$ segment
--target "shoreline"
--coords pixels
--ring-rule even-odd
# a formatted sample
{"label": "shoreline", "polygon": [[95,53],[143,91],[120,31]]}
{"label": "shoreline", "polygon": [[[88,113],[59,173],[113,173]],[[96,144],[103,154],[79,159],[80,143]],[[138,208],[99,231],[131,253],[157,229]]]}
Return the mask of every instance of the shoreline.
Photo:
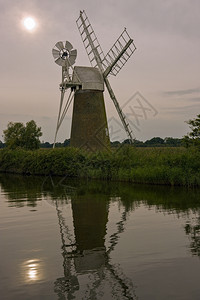
{"label": "shoreline", "polygon": [[200,187],[200,151],[197,149],[173,148],[137,148],[130,146],[125,146],[119,149],[108,152],[101,152],[89,153],[79,149],[69,147],[52,149],[41,149],[32,151],[20,149],[14,150],[3,149],[0,153],[0,172],[10,174],[35,175],[45,176],[49,175],[56,176],[65,176],[71,178],[80,178],[111,181],[116,182],[127,182],[140,184],[161,185],[175,186]]}

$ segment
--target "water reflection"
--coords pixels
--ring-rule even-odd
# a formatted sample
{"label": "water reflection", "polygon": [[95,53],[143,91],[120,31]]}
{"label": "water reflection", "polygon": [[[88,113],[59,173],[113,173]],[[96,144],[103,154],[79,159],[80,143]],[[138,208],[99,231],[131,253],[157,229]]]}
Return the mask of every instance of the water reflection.
{"label": "water reflection", "polygon": [[[72,193],[71,196],[70,207],[72,211],[73,223],[73,230],[70,230],[69,222],[65,215],[66,206],[63,205],[63,196],[59,199],[53,196],[54,201],[50,203],[55,205],[57,213],[61,239],[62,243],[61,249],[62,249],[64,276],[56,280],[54,284],[54,292],[58,295],[58,299],[109,299],[113,296],[116,299],[136,299],[134,289],[131,280],[127,278],[119,266],[112,265],[110,255],[118,241],[119,234],[123,232],[123,223],[126,219],[126,212],[122,213],[121,219],[117,221],[117,231],[110,236],[110,245],[107,249],[105,245],[106,232],[106,228],[108,220],[109,206],[109,195],[103,195],[95,191],[85,194],[85,192],[71,189]],[[55,184],[51,177],[49,180],[54,188],[58,188],[59,183]],[[65,192],[70,186],[66,186]],[[66,202],[69,202],[69,194]]]}
{"label": "water reflection", "polygon": [[18,208],[26,206],[33,207],[35,208],[37,206],[38,202],[42,200],[41,189],[41,178],[39,177],[34,177],[30,176],[30,177],[18,175],[13,175],[1,174],[0,177],[0,181],[3,192],[7,198],[10,207],[18,207]]}
{"label": "water reflection", "polygon": [[200,258],[200,213],[199,211],[198,217],[194,220],[188,220],[185,226],[185,231],[188,236],[189,236],[190,242],[190,247],[191,253],[194,255],[198,255]]}
{"label": "water reflection", "polygon": [[22,281],[26,283],[34,283],[38,281],[41,281],[44,277],[43,264],[41,260],[37,259],[30,259],[32,260],[28,260],[22,263],[21,270],[22,277]]}
{"label": "water reflection", "polygon": [[164,211],[171,213],[180,213],[199,210],[200,204],[200,189],[189,190],[179,187],[174,187],[139,185],[124,183],[110,183],[99,181],[95,182],[95,181],[88,182],[75,180],[71,180],[67,178],[54,178],[48,177],[46,178],[38,176],[27,176],[0,174],[0,181],[2,189],[8,200],[9,205],[14,207],[23,206],[36,206],[43,196],[47,199],[49,196],[49,202],[52,203],[52,199],[56,199],[63,200],[65,202],[75,193],[79,195],[85,195],[88,193],[98,194],[102,196],[108,195],[109,201],[117,201],[119,198],[126,211],[133,211],[141,202],[144,203],[150,207],[156,206],[157,210]]}
{"label": "water reflection", "polygon": [[[71,180],[66,178],[38,177],[28,177],[1,175],[0,180],[2,189],[8,201],[8,205],[14,207],[30,206],[37,207],[38,201],[44,199],[54,208],[57,215],[61,241],[61,250],[63,261],[63,276],[54,279],[54,290],[59,299],[109,299],[111,294],[114,299],[136,299],[135,290],[131,281],[124,273],[119,265],[113,265],[111,255],[126,227],[126,222],[130,213],[142,204],[159,212],[167,214],[174,214],[178,217],[182,216],[185,221],[184,230],[189,239],[189,248],[192,254],[200,257],[200,190],[188,190],[176,187],[177,188],[146,186],[140,186],[121,183],[89,182],[83,182]],[[43,278],[43,269],[41,261],[33,259],[23,263],[23,274],[26,274],[24,280],[30,283],[37,282]],[[109,215],[111,206],[117,203],[119,207],[115,217],[115,223],[112,227],[112,231],[108,233],[108,223],[110,219]]]}

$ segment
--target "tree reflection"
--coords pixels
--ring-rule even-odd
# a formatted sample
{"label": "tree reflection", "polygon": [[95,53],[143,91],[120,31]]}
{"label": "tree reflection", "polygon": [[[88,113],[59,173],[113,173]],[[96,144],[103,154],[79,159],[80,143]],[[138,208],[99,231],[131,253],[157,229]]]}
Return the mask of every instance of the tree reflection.
{"label": "tree reflection", "polygon": [[2,190],[5,196],[8,200],[10,208],[11,207],[18,207],[18,208],[26,206],[32,207],[36,207],[38,202],[42,200],[41,187],[41,177],[33,176],[10,175],[6,174],[1,174],[0,177],[0,181]]}

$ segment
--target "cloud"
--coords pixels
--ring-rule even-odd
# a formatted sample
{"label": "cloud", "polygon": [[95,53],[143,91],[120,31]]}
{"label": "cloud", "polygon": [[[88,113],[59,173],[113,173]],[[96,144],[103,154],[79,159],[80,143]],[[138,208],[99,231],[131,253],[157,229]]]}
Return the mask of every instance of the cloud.
{"label": "cloud", "polygon": [[[196,93],[200,93],[200,88],[195,88],[191,89],[178,90],[170,91],[164,91],[162,94],[162,95],[167,96],[177,96],[190,95]],[[196,98],[196,99],[200,99],[200,98]],[[194,97],[193,99],[195,99]]]}
{"label": "cloud", "polygon": [[[192,3],[187,0],[175,1],[163,1],[153,0],[149,1],[143,0],[127,0],[125,6],[123,2],[121,2],[122,4],[120,12],[127,20],[133,20],[135,25],[150,31],[151,30],[158,32],[167,32],[174,35],[179,35],[188,39],[199,39],[199,14],[200,2],[197,0],[193,0]],[[118,17],[121,18],[120,13]]]}
{"label": "cloud", "polygon": [[190,98],[190,101],[196,102],[200,102],[200,97],[193,97],[195,98]]}
{"label": "cloud", "polygon": [[168,114],[172,115],[173,114],[178,115],[182,115],[191,112],[195,114],[195,113],[193,112],[198,111],[199,107],[199,104],[191,104],[193,105],[178,106],[174,107],[176,106],[170,107],[165,107],[161,109],[163,114]]}

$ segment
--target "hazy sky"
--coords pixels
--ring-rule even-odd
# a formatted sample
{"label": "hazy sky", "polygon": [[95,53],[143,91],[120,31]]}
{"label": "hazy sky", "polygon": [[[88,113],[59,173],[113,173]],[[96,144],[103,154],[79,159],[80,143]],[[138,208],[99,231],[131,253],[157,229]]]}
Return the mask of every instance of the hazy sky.
{"label": "hazy sky", "polygon": [[[75,0],[71,1],[63,0],[0,0],[0,35],[1,39],[0,58],[0,99],[1,103],[0,122],[0,130],[1,136],[9,121],[27,122],[33,118],[42,129],[44,135],[40,140],[53,142],[60,96],[59,85],[61,79],[61,67],[55,64],[51,52],[56,42],[66,40],[70,41],[78,52],[76,65],[90,66],[89,62],[76,25],[76,20],[79,16],[79,11],[84,9],[93,27],[105,54],[113,44],[125,26],[130,36],[134,39],[137,49],[125,66],[116,77],[110,76],[110,82],[118,100],[131,122],[135,137],[140,140],[150,139],[155,136],[166,137],[181,137],[189,131],[188,125],[184,121],[193,118],[200,112],[200,0],[127,0],[85,1]],[[105,99],[108,119],[112,129],[118,126],[119,119],[113,104],[106,92]],[[72,107],[66,117],[58,136],[58,142],[70,137]],[[37,22],[37,29],[33,32],[26,31],[22,25],[22,19],[27,16],[33,16]],[[119,139],[126,136],[124,132],[120,130]],[[144,106],[146,114],[141,110],[140,105]],[[115,139],[112,132],[110,138]]]}

